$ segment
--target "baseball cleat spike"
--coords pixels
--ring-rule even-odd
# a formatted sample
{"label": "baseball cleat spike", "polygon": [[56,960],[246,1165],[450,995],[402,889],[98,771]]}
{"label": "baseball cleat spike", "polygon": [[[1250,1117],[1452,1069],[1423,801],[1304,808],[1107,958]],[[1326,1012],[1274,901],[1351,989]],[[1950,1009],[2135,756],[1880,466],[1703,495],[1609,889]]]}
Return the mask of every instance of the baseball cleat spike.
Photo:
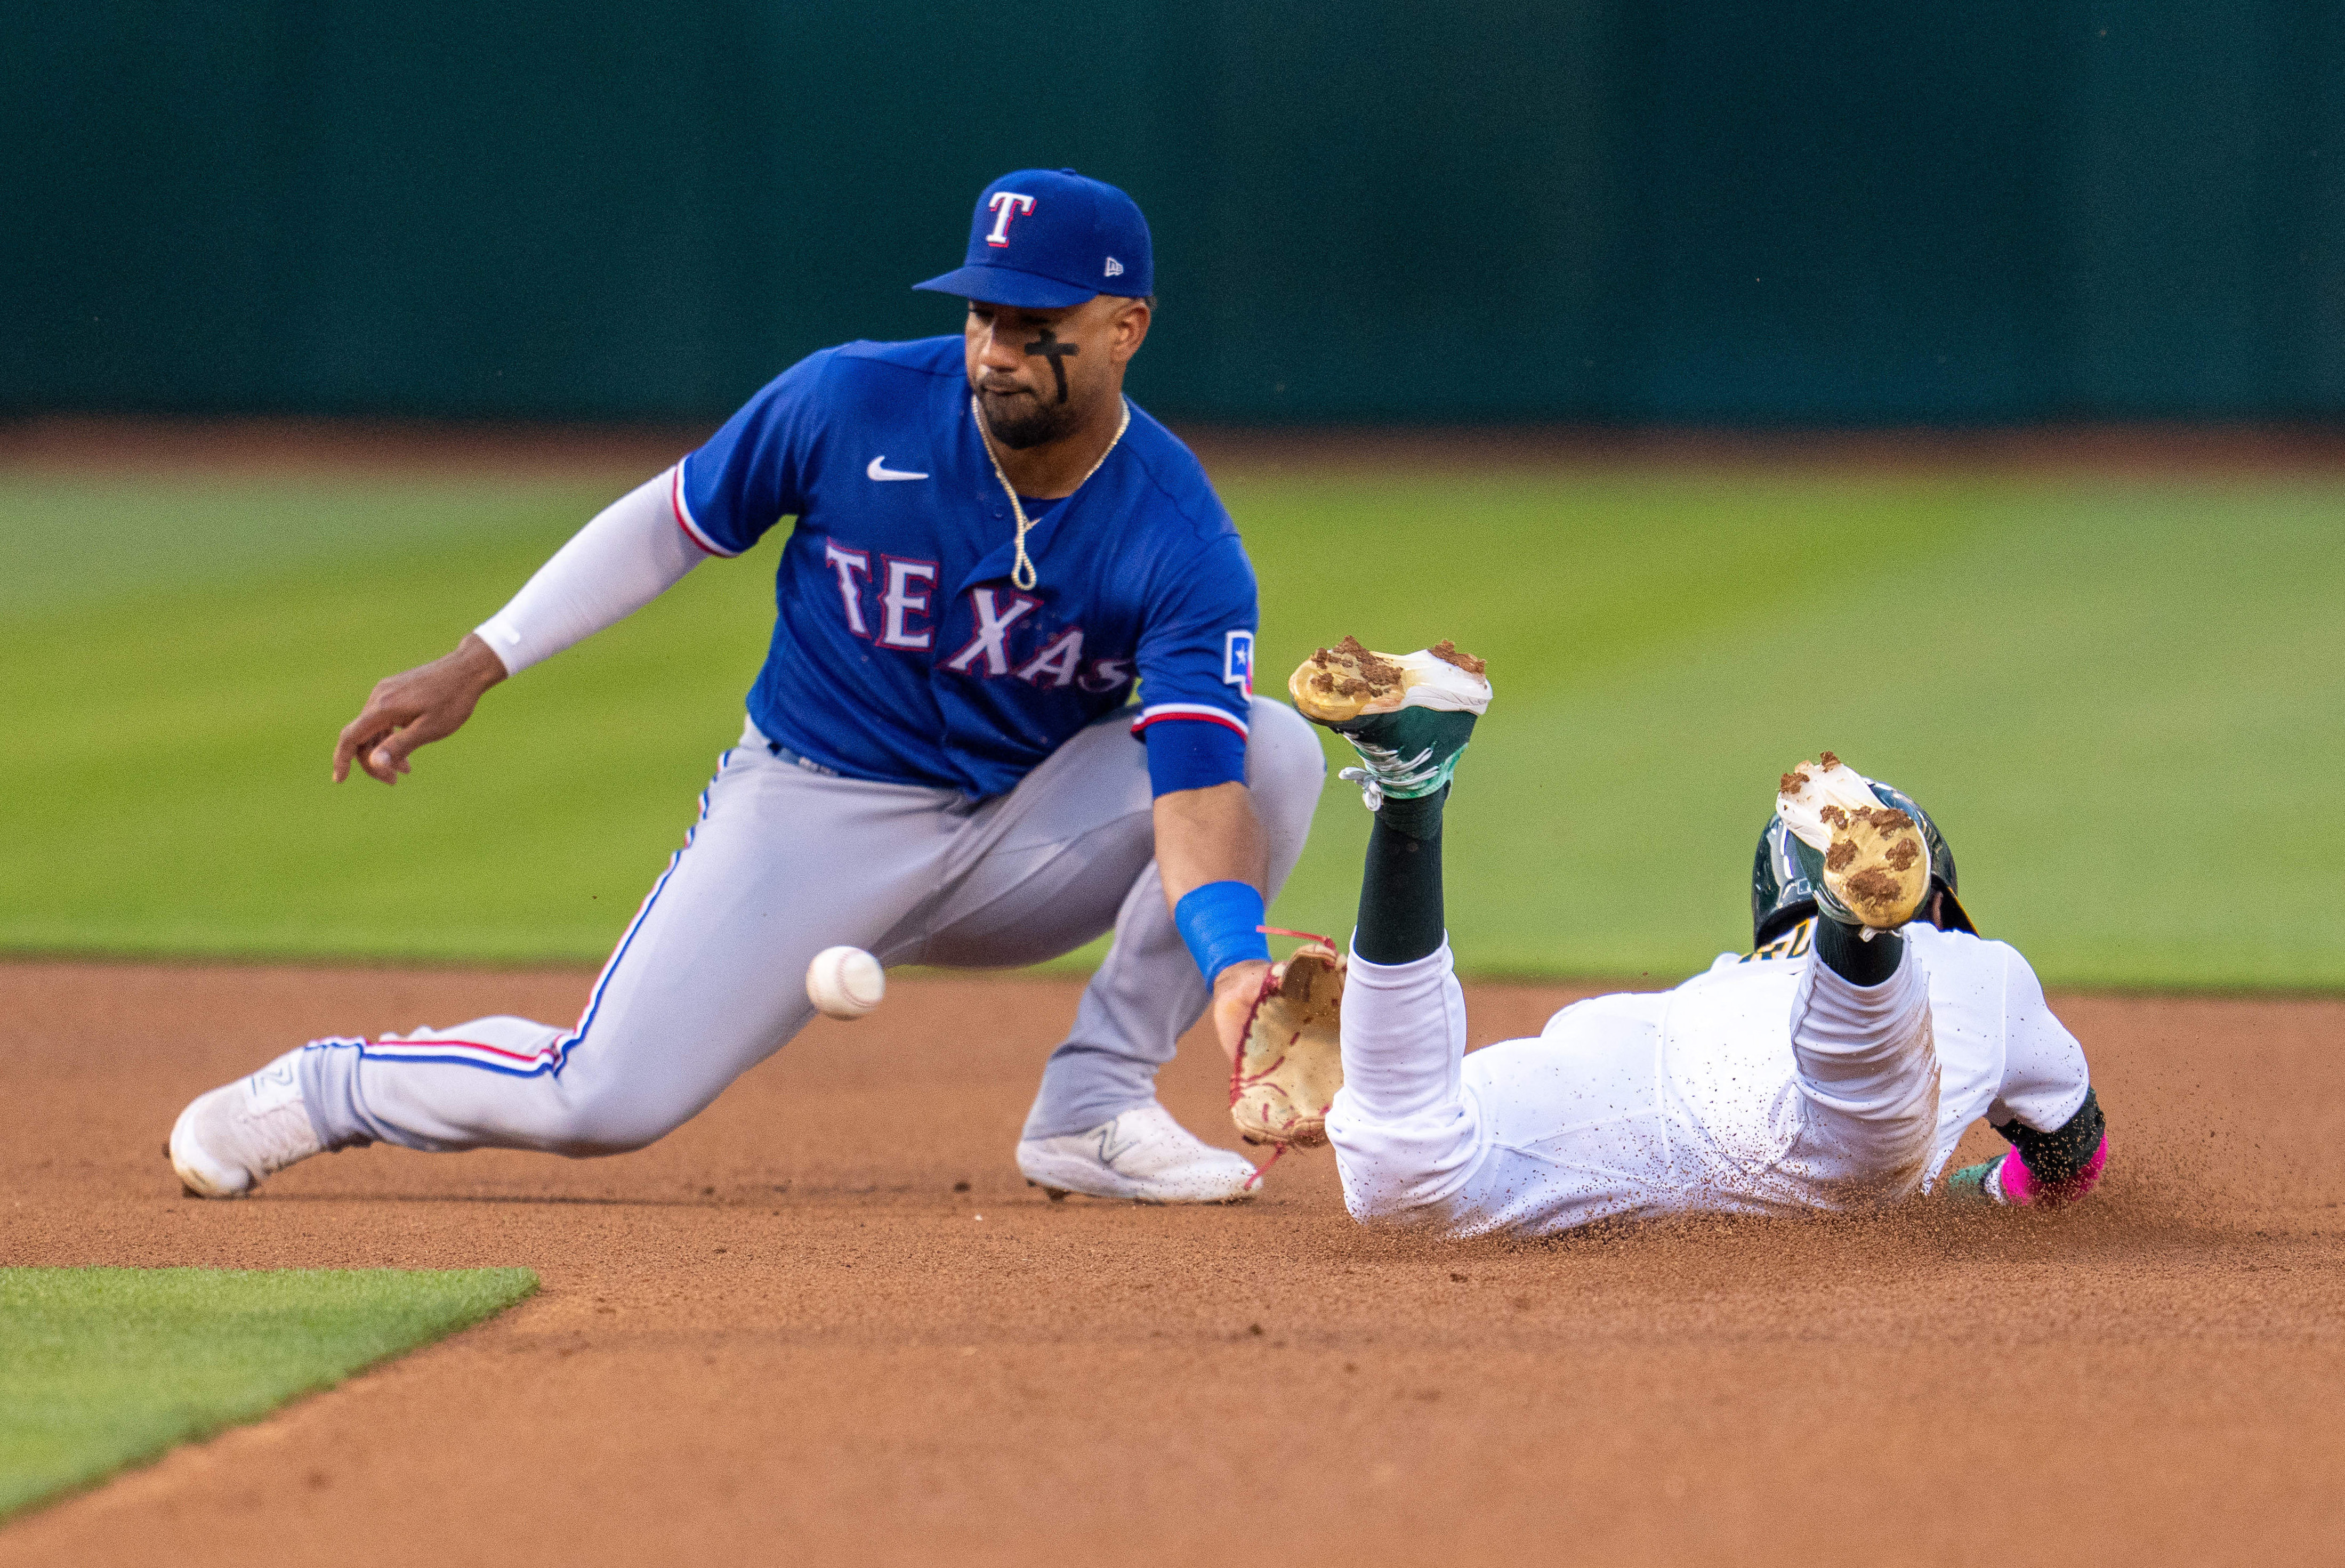
{"label": "baseball cleat spike", "polygon": [[1872,931],[1894,931],[1915,918],[1930,890],[1930,856],[1918,825],[1910,814],[1880,800],[1869,782],[1827,750],[1816,761],[1801,763],[1781,779],[1775,808],[1795,840],[1795,853],[1818,894],[1819,909],[1827,918]]}
{"label": "baseball cleat spike", "polygon": [[1320,648],[1291,674],[1287,687],[1299,713],[1344,736],[1360,758],[1360,767],[1343,769],[1338,776],[1362,785],[1365,804],[1376,811],[1386,798],[1410,799],[1436,794],[1451,783],[1457,764],[1493,693],[1484,661],[1462,652],[1447,639],[1413,654],[1376,653],[1349,635],[1333,648]]}

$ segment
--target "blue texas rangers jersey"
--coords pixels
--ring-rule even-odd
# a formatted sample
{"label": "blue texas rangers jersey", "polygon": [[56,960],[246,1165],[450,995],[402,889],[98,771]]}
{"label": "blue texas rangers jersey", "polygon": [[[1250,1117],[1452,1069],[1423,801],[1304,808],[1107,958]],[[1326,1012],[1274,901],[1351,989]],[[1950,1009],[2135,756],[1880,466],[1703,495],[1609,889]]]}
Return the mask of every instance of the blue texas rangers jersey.
{"label": "blue texas rangers jersey", "polygon": [[853,778],[952,788],[980,798],[1004,793],[1077,731],[1125,705],[1137,680],[1143,702],[1133,726],[1196,722],[1245,733],[1257,609],[1254,579],[1234,527],[1193,454],[1163,427],[1134,407],[1126,434],[1073,497],[1026,504],[1037,587],[1022,592],[1012,584],[1014,516],[976,425],[959,336],[899,344],[857,342],[813,354],[766,386],[676,470],[676,519],[699,546],[720,556],[741,553],[786,515],[798,518],[779,562],[772,647],[747,700],[752,720],[769,739]]}

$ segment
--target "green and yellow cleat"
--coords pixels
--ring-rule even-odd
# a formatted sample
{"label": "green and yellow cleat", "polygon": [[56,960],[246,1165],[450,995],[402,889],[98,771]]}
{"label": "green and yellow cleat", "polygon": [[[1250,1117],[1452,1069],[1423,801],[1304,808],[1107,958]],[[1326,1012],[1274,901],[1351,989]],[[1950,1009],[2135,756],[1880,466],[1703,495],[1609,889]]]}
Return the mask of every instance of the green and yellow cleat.
{"label": "green and yellow cleat", "polygon": [[1321,648],[1291,674],[1287,686],[1297,709],[1307,718],[1343,735],[1359,756],[1361,766],[1341,770],[1338,777],[1360,784],[1367,809],[1377,810],[1386,798],[1414,799],[1435,794],[1448,785],[1477,718],[1486,712],[1492,694],[1484,661],[1461,652],[1447,639],[1417,652],[1397,655],[1376,653],[1348,636],[1334,648]]}

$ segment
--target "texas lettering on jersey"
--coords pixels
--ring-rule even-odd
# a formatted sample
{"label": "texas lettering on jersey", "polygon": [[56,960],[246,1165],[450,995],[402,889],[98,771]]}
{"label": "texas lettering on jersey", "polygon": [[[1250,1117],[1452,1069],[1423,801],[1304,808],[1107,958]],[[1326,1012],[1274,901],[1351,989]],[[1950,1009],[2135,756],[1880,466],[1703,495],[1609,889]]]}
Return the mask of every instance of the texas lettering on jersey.
{"label": "texas lettering on jersey", "polygon": [[[1092,693],[1111,693],[1131,684],[1134,661],[1131,652],[1086,658],[1084,630],[1035,616],[1043,601],[1010,589],[977,586],[965,595],[969,637],[941,665],[951,673],[984,678],[1010,677],[1056,690],[1073,686]],[[872,551],[851,548],[833,539],[825,543],[824,559],[836,573],[843,617],[849,634],[895,651],[925,652],[936,649],[939,623],[931,608],[939,563],[878,556],[882,567],[875,586]]]}
{"label": "texas lettering on jersey", "polygon": [[1013,583],[1015,525],[972,413],[959,337],[896,344],[854,343],[814,354],[767,386],[679,467],[673,492],[678,525],[705,551],[737,555],[786,519],[796,518],[777,566],[775,638],[748,700],[751,719],[770,740],[849,777],[955,789],[980,799],[1005,792],[1071,735],[1139,698],[1133,730],[1205,723],[1233,739],[1186,788],[1243,776],[1258,612],[1254,575],[1234,527],[1192,453],[1137,407],[1123,437],[1073,496],[1028,503],[1027,551],[1039,575],[1030,592]]}

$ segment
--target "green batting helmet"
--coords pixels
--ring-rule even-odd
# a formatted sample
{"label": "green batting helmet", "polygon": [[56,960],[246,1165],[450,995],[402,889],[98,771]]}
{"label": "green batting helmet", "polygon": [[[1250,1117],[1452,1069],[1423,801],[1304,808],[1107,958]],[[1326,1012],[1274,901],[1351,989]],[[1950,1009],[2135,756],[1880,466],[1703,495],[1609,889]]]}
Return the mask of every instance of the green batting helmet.
{"label": "green batting helmet", "polygon": [[[1791,831],[1781,816],[1771,813],[1758,842],[1752,873],[1753,948],[1761,947],[1817,912],[1815,891],[1792,851]],[[1870,788],[1880,802],[1907,813],[1918,825],[1928,851],[1932,890],[1944,895],[1937,900],[1935,924],[1941,928],[1976,934],[1974,926],[1958,900],[1955,865],[1949,847],[1930,816],[1909,796],[1889,785],[1867,780]]]}

